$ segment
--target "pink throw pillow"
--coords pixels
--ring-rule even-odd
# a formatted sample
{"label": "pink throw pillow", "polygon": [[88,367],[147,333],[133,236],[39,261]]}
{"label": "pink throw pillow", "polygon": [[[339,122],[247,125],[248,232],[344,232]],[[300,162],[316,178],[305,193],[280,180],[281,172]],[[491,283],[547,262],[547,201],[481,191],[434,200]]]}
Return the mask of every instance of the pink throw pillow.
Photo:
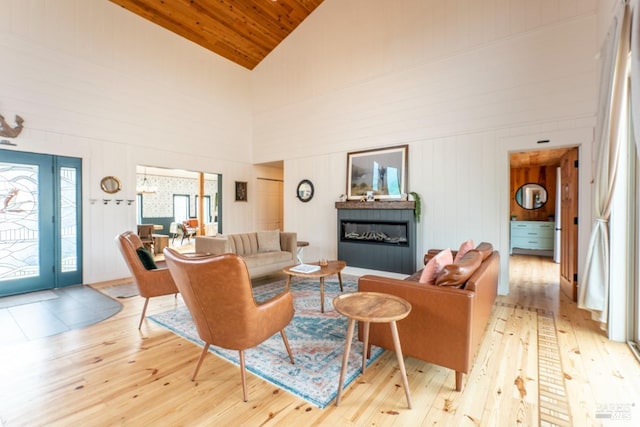
{"label": "pink throw pillow", "polygon": [[468,251],[474,249],[474,244],[473,240],[466,240],[468,241],[463,242],[460,247],[455,257],[454,262],[454,263],[459,261]]}
{"label": "pink throw pillow", "polygon": [[421,276],[419,282],[425,284],[429,284],[434,285],[437,277],[444,267],[446,265],[453,264],[453,257],[452,253],[450,249],[445,249],[440,252],[428,261],[424,268]]}

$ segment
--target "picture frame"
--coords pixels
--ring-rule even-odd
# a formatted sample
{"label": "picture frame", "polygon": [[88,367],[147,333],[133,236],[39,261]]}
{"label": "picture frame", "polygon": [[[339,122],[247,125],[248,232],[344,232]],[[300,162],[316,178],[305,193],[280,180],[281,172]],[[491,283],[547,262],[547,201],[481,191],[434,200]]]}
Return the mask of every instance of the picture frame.
{"label": "picture frame", "polygon": [[246,202],[247,200],[247,182],[236,181],[235,184],[235,201],[239,201]]}
{"label": "picture frame", "polygon": [[347,200],[360,200],[367,198],[368,192],[373,192],[374,200],[400,200],[403,194],[407,194],[407,173],[408,145],[397,146],[353,152],[347,153]]}

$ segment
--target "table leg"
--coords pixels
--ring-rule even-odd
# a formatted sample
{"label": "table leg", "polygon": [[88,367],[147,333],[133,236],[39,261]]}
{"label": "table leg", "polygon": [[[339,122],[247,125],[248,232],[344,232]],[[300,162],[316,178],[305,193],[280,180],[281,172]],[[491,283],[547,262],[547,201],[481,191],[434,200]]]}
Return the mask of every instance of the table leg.
{"label": "table leg", "polygon": [[363,327],[363,351],[362,370],[362,374],[364,374],[365,373],[367,357],[367,350],[369,338],[369,330],[370,322],[360,322]]}
{"label": "table leg", "polygon": [[390,326],[394,344],[394,347],[402,377],[405,393],[408,404],[409,409],[413,408],[412,407],[410,392],[404,363],[399,336],[397,329],[396,321],[391,321]]}
{"label": "table leg", "polygon": [[355,323],[355,319],[349,318],[348,328],[347,333],[341,371],[339,381],[339,383],[336,401],[336,406],[338,406],[340,402],[342,389],[345,375],[348,364],[348,360],[352,341],[354,333]]}
{"label": "table leg", "polygon": [[324,277],[320,277],[320,288],[321,306],[321,313],[324,313]]}
{"label": "table leg", "polygon": [[291,277],[292,277],[291,275],[287,275],[286,285],[285,287],[285,291],[288,291],[290,288]]}
{"label": "table leg", "polygon": [[343,284],[342,279],[341,272],[338,272],[337,274],[338,276],[340,288],[340,291],[343,292]]}

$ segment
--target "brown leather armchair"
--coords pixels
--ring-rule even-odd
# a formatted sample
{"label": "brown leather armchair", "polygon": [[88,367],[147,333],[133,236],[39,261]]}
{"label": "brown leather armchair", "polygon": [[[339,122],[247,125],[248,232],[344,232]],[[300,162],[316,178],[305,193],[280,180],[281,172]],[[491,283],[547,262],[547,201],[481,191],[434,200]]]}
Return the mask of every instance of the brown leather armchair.
{"label": "brown leather armchair", "polygon": [[286,291],[258,305],[254,300],[250,278],[245,261],[235,254],[201,257],[188,257],[170,248],[165,248],[164,253],[167,264],[195,323],[199,336],[205,343],[192,378],[194,380],[211,344],[224,348],[239,351],[240,366],[244,401],[247,402],[246,377],[244,350],[258,345],[279,331],[292,364],[294,360],[284,329],[290,323],[294,314],[293,297],[291,291]]}
{"label": "brown leather armchair", "polygon": [[131,231],[127,231],[117,236],[116,241],[121,252],[137,286],[140,296],[146,299],[143,308],[138,327],[140,329],[145,316],[149,300],[152,297],[174,294],[178,294],[178,289],[175,284],[170,272],[164,263],[159,263],[159,269],[147,270],[135,250],[144,246],[139,236]]}

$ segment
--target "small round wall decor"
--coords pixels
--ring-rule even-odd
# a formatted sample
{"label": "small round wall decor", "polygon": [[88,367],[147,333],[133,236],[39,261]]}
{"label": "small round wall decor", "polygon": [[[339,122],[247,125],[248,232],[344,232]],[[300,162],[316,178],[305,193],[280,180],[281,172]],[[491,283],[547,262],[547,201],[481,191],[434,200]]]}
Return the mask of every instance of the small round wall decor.
{"label": "small round wall decor", "polygon": [[307,202],[311,200],[314,194],[314,188],[312,182],[306,179],[299,182],[297,188],[296,195],[299,200],[303,202]]}

